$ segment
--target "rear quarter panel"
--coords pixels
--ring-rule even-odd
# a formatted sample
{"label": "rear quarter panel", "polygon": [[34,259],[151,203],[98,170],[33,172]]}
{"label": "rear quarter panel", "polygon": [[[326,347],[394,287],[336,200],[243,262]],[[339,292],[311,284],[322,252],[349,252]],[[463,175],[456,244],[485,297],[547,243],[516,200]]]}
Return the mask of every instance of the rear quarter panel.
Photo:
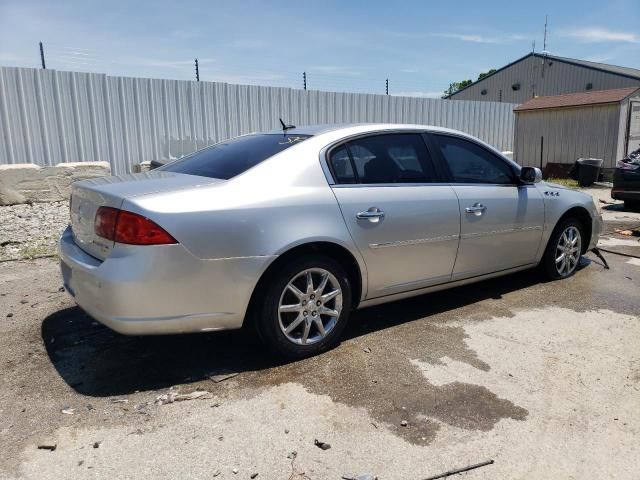
{"label": "rear quarter panel", "polygon": [[123,208],[145,215],[155,221],[169,232],[195,256],[202,259],[212,259],[278,255],[298,245],[314,241],[330,241],[349,249],[365,272],[361,258],[353,245],[336,200],[328,184],[320,165],[317,150],[312,147],[303,149],[292,148],[260,164],[243,174],[228,181],[213,185],[170,193],[154,194],[126,200]]}

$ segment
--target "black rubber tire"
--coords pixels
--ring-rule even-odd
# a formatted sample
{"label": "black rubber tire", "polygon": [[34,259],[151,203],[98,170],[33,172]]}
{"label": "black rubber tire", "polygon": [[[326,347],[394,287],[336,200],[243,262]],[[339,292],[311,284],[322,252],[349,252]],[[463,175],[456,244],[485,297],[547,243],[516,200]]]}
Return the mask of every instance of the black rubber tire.
{"label": "black rubber tire", "polygon": [[[279,356],[290,359],[299,359],[313,356],[334,348],[339,342],[349,317],[352,303],[350,282],[346,272],[340,263],[327,256],[319,254],[313,254],[294,258],[270,277],[267,281],[263,283],[264,293],[258,296],[253,321],[259,336],[269,349]],[[286,338],[279,325],[278,312],[280,297],[287,284],[295,275],[309,268],[322,268],[332,273],[339,282],[342,293],[342,311],[332,331],[323,339],[315,344],[307,345],[297,345]]]}
{"label": "black rubber tire", "polygon": [[624,203],[624,208],[625,210],[634,211],[640,211],[640,200],[625,200]]}
{"label": "black rubber tire", "polygon": [[571,276],[577,271],[578,266],[571,272],[567,275],[561,275],[557,272],[555,262],[555,254],[557,245],[561,235],[568,227],[573,226],[577,228],[580,233],[581,244],[581,248],[584,249],[584,243],[586,240],[584,236],[584,227],[580,220],[570,217],[561,220],[554,229],[550,237],[540,264],[541,270],[545,276],[547,278],[551,280],[563,279]]}

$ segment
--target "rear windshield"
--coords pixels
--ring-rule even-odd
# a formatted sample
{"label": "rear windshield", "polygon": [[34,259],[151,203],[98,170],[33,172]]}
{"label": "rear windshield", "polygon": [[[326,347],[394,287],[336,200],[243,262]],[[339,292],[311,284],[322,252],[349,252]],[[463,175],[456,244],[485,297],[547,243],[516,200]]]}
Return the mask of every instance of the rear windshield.
{"label": "rear windshield", "polygon": [[219,179],[229,179],[244,172],[261,162],[290,147],[307,139],[310,135],[266,134],[254,134],[235,138],[198,151],[190,155],[159,168],[159,170],[200,176]]}

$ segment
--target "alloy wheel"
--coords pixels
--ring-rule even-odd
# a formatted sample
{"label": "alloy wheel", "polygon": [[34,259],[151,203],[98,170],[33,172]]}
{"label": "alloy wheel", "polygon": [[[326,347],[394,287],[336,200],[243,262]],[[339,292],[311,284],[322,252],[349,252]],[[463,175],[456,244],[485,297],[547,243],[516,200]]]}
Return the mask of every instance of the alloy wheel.
{"label": "alloy wheel", "polygon": [[335,327],[342,310],[342,290],[336,277],[330,272],[321,268],[311,268],[302,271],[295,275],[287,284],[282,292],[278,306],[278,316],[280,329],[288,340],[299,345],[309,345],[317,343],[326,337]]}
{"label": "alloy wheel", "polygon": [[564,231],[560,237],[556,246],[555,263],[557,273],[563,277],[570,275],[576,269],[581,253],[581,235],[579,230],[574,226],[569,226]]}

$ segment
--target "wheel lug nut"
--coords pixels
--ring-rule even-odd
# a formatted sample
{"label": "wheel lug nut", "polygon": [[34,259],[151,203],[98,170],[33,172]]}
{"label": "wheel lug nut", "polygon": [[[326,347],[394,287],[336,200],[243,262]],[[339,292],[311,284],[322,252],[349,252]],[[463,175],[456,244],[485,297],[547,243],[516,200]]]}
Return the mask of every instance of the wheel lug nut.
{"label": "wheel lug nut", "polygon": [[305,300],[303,300],[302,305],[306,305],[307,303],[307,301]]}
{"label": "wheel lug nut", "polygon": [[315,317],[317,314],[316,310],[315,312],[314,310],[312,313],[312,317],[313,315]]}
{"label": "wheel lug nut", "polygon": [[310,297],[311,300],[315,299],[315,295],[312,294]]}
{"label": "wheel lug nut", "polygon": [[303,316],[307,316],[308,314],[308,312],[307,311],[303,311]]}
{"label": "wheel lug nut", "polygon": [[320,306],[321,304],[320,300],[319,302],[318,300],[316,303],[317,306]]}

